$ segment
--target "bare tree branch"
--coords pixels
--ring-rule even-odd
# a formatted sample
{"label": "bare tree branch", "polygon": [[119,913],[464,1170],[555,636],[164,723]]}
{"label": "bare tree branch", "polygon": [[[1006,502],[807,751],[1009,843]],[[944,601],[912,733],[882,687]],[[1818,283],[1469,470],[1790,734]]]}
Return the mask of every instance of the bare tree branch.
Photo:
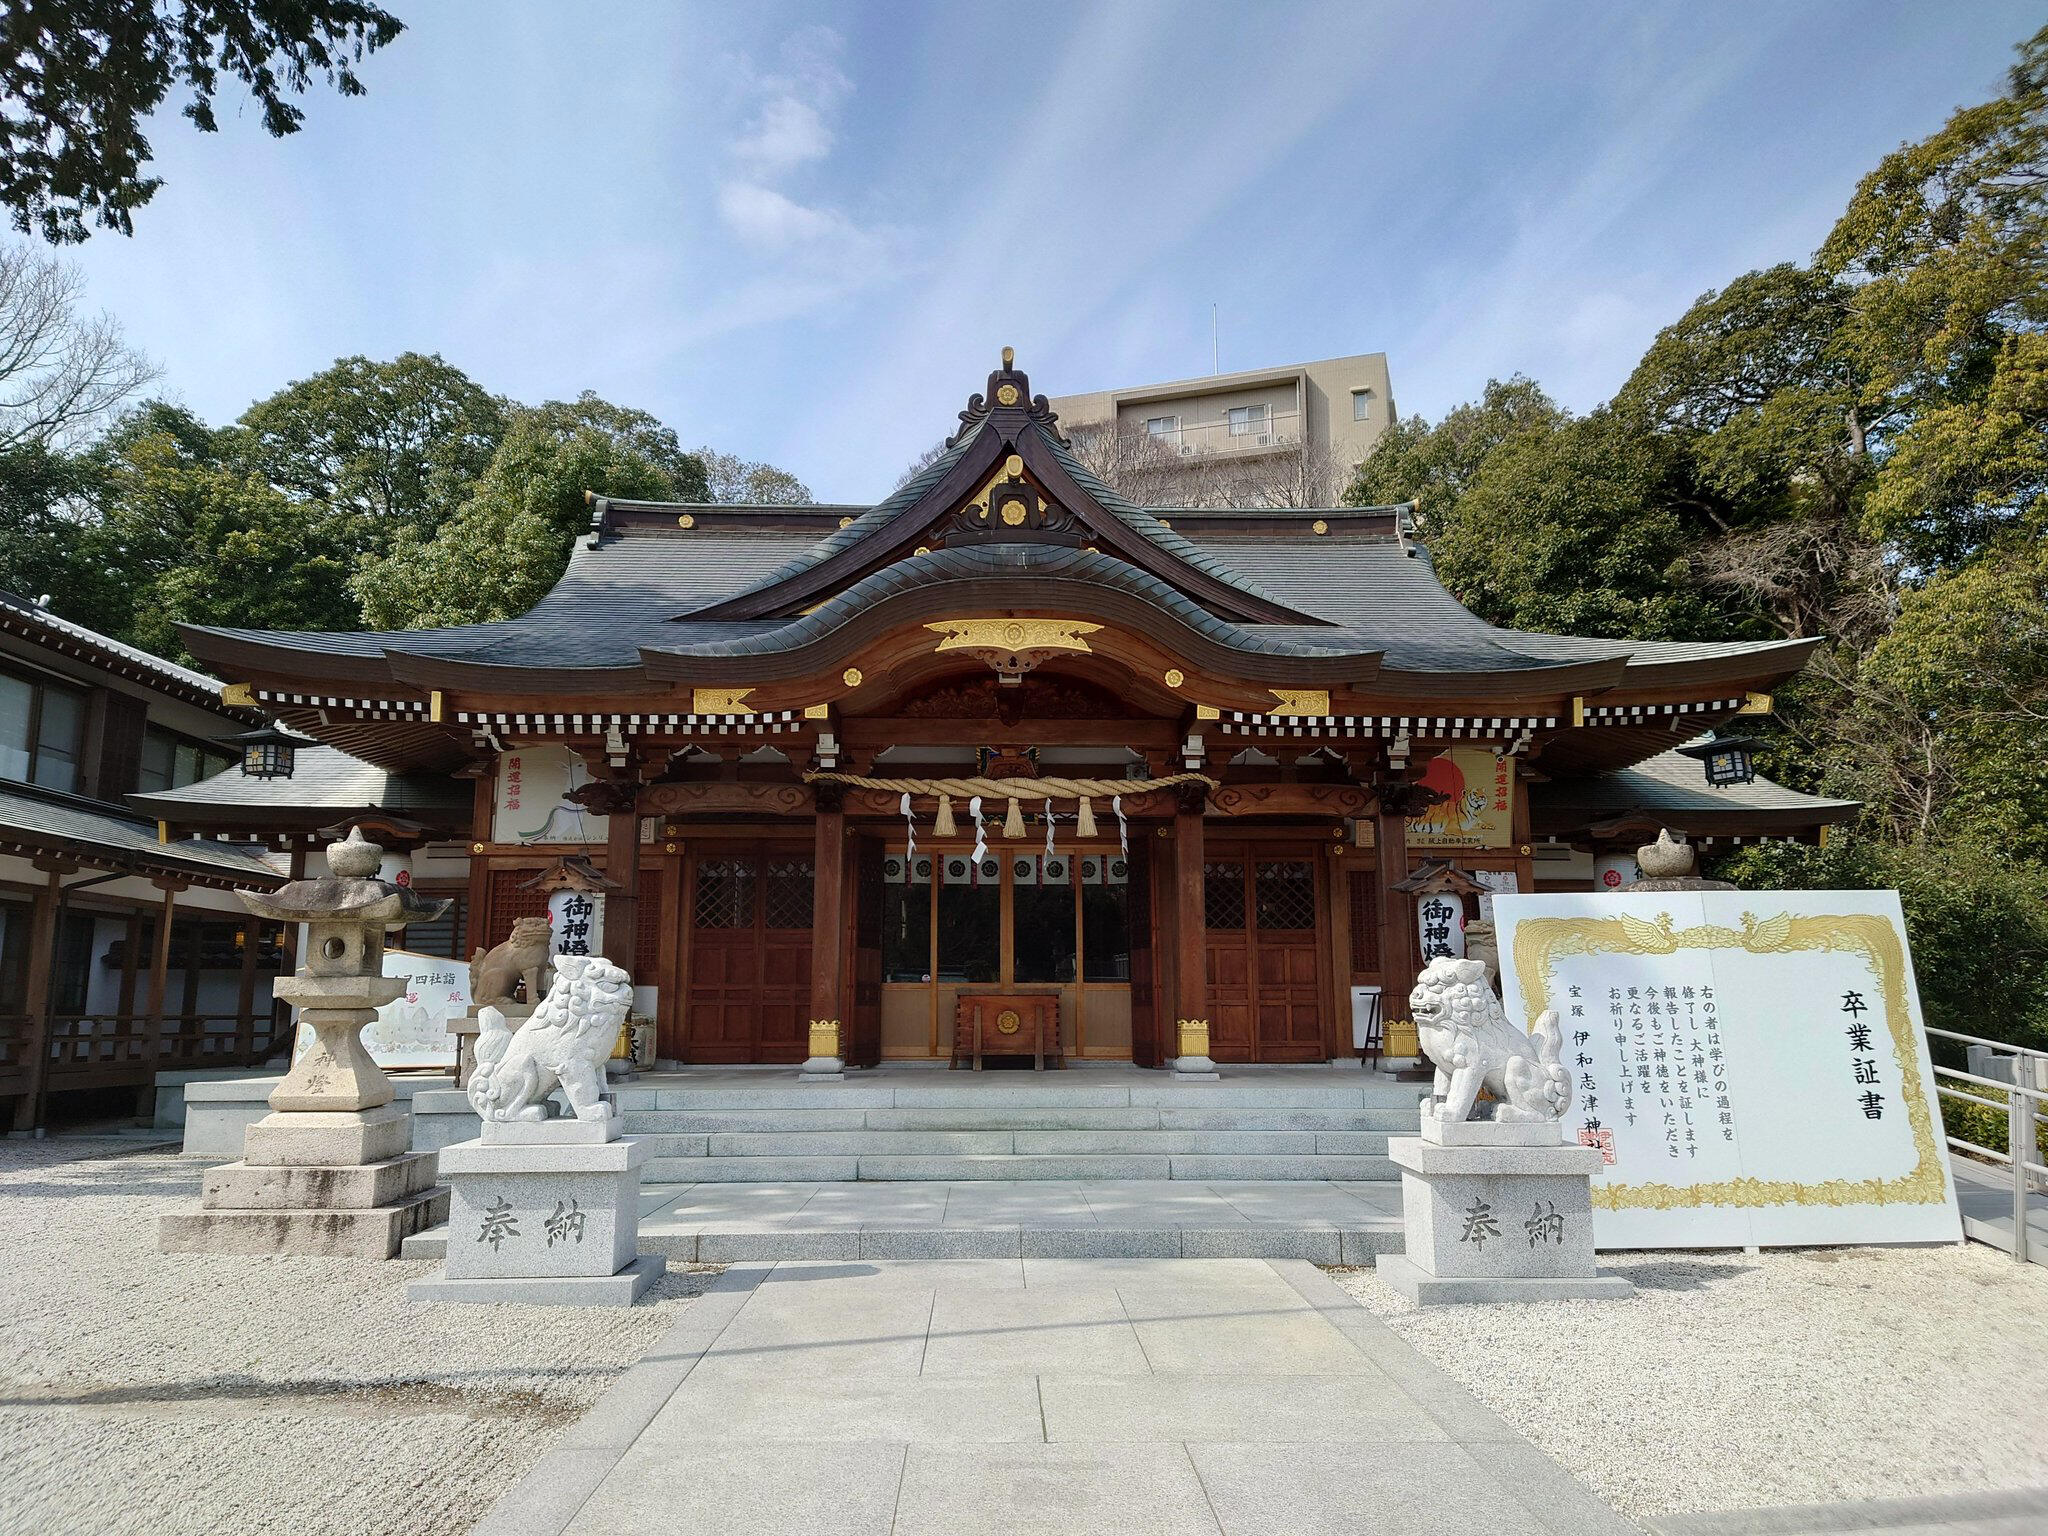
{"label": "bare tree branch", "polygon": [[0,453],[31,444],[62,444],[96,428],[122,403],[159,375],[155,364],[125,343],[119,325],[109,316],[82,313],[83,282],[75,266],[26,246],[0,246]]}

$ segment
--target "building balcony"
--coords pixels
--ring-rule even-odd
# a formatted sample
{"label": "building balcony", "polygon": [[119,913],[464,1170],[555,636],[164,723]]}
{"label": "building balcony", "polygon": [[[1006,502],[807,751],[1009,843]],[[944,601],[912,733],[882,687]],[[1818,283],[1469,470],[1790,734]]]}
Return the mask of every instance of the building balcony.
{"label": "building balcony", "polygon": [[1172,426],[1157,425],[1158,419],[1133,415],[1123,418],[1119,426],[1126,432],[1143,433],[1165,452],[1191,458],[1201,455],[1247,455],[1288,451],[1301,448],[1305,427],[1301,411],[1269,412],[1243,420],[1188,422],[1176,420]]}

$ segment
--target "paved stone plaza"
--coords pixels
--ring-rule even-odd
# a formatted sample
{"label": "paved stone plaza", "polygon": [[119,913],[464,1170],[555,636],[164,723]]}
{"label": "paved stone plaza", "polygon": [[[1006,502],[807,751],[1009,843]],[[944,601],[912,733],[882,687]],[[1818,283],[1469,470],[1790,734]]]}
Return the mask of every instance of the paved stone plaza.
{"label": "paved stone plaza", "polygon": [[[1119,1530],[1431,1532],[1474,1519],[1463,1490],[1507,1488],[1503,1530],[1651,1529],[1677,1536],[1771,1536],[1865,1528],[2002,1536],[2048,1528],[2048,1329],[2043,1270],[1971,1248],[1611,1257],[1638,1285],[1632,1301],[1411,1309],[1364,1268],[1323,1273],[1288,1259],[886,1261],[859,1257],[672,1272],[632,1309],[417,1306],[404,1293],[434,1262],[157,1253],[158,1217],[196,1199],[205,1164],[120,1139],[6,1143],[0,1154],[0,1236],[20,1298],[0,1325],[0,1530],[193,1536],[273,1530],[293,1536],[459,1536],[473,1529],[547,1531],[635,1502],[622,1529],[834,1530],[889,1496],[874,1531],[1078,1530],[1106,1497]],[[1310,1181],[1266,1191],[1157,1181],[1088,1184],[1082,1203],[1130,1233],[1134,1212],[1190,1199],[1211,1222],[1221,1201],[1246,1221],[1158,1231],[1242,1230],[1259,1202],[1320,1199]],[[828,1231],[829,1196],[923,1201],[934,1233],[1008,1191],[985,1182],[936,1192],[909,1185],[788,1188],[782,1198]],[[829,1518],[788,1513],[797,1492],[832,1478]],[[1447,1465],[1467,1479],[1436,1499],[1424,1475]],[[539,1490],[518,1502],[491,1516],[492,1501],[515,1485]],[[703,1203],[745,1194],[721,1183],[687,1193]],[[682,1191],[647,1190],[649,1201],[683,1212]],[[1637,1525],[1606,1518],[1588,1487]],[[1853,1418],[1859,1456],[1837,1454]],[[860,1238],[864,1211],[836,1211]]]}
{"label": "paved stone plaza", "polygon": [[1547,1457],[1367,1314],[1313,1266],[1298,1260],[1011,1259],[951,1261],[801,1261],[735,1266],[497,1505],[476,1536],[781,1536],[974,1536],[1184,1536],[1351,1536],[1364,1530],[1594,1536],[1631,1529]]}

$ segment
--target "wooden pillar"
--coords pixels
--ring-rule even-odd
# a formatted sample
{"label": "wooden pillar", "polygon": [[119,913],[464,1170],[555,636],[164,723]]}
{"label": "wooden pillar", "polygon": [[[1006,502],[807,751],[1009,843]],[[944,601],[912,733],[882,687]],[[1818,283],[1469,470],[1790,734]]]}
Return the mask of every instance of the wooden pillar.
{"label": "wooden pillar", "polygon": [[459,954],[454,957],[459,963],[490,947],[488,902],[489,894],[489,870],[483,851],[495,841],[494,825],[496,772],[494,763],[475,782],[472,811],[468,896],[465,912],[467,955]]}
{"label": "wooden pillar", "polygon": [[[283,928],[279,975],[290,976],[296,974],[301,930],[301,924],[289,923]],[[290,1005],[276,998],[273,990],[271,1009],[272,1025],[266,1055],[275,1055],[280,1041],[286,1041],[289,1033]],[[289,854],[289,876],[294,882],[305,878],[306,852],[303,844]]]}
{"label": "wooden pillar", "polygon": [[25,996],[26,1017],[24,1035],[26,1079],[15,1128],[41,1132],[51,1049],[51,1011],[57,926],[63,874],[61,867],[51,867],[46,886],[32,904]]}
{"label": "wooden pillar", "polygon": [[842,798],[836,786],[818,785],[816,798],[812,951],[811,955],[808,1052],[811,1058],[846,1058],[849,1051],[850,1012],[842,1006],[846,955],[846,922],[845,822]]}
{"label": "wooden pillar", "polygon": [[1375,816],[1377,878],[1380,903],[1380,954],[1383,1020],[1406,1020],[1410,1017],[1409,1000],[1420,964],[1413,898],[1392,888],[1408,876],[1406,800],[1391,785],[1383,786]]}
{"label": "wooden pillar", "polygon": [[1209,1020],[1206,980],[1206,948],[1204,820],[1206,789],[1198,785],[1182,787],[1175,813],[1175,959],[1173,1027],[1168,1054],[1173,1057],[1208,1055]]}
{"label": "wooden pillar", "polygon": [[602,949],[607,959],[631,972],[635,965],[638,925],[639,858],[640,853],[637,785],[626,785],[607,813],[607,845],[605,875],[618,886],[606,894]]}
{"label": "wooden pillar", "polygon": [[142,1035],[145,1042],[146,1060],[154,1064],[159,1053],[165,1011],[176,897],[180,884],[159,880],[164,896],[158,916],[150,977],[146,997]]}
{"label": "wooden pillar", "polygon": [[262,923],[255,913],[249,913],[244,919],[237,1008],[236,1064],[249,1065],[254,1051],[254,998],[257,976],[257,959],[262,933]]}
{"label": "wooden pillar", "polygon": [[1324,952],[1327,971],[1325,1045],[1327,1057],[1333,1061],[1350,1059],[1358,1053],[1353,1049],[1351,1030],[1350,986],[1352,981],[1350,876],[1352,865],[1341,842],[1325,850],[1326,891],[1329,933]]}

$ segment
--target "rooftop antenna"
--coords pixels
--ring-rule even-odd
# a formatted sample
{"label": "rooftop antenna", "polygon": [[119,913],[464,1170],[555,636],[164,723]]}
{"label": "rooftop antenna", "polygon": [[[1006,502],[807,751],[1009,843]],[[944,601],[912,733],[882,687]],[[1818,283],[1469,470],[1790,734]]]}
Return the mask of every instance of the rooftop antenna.
{"label": "rooftop antenna", "polygon": [[1220,376],[1220,352],[1217,323],[1218,305],[1212,301],[1212,374]]}

